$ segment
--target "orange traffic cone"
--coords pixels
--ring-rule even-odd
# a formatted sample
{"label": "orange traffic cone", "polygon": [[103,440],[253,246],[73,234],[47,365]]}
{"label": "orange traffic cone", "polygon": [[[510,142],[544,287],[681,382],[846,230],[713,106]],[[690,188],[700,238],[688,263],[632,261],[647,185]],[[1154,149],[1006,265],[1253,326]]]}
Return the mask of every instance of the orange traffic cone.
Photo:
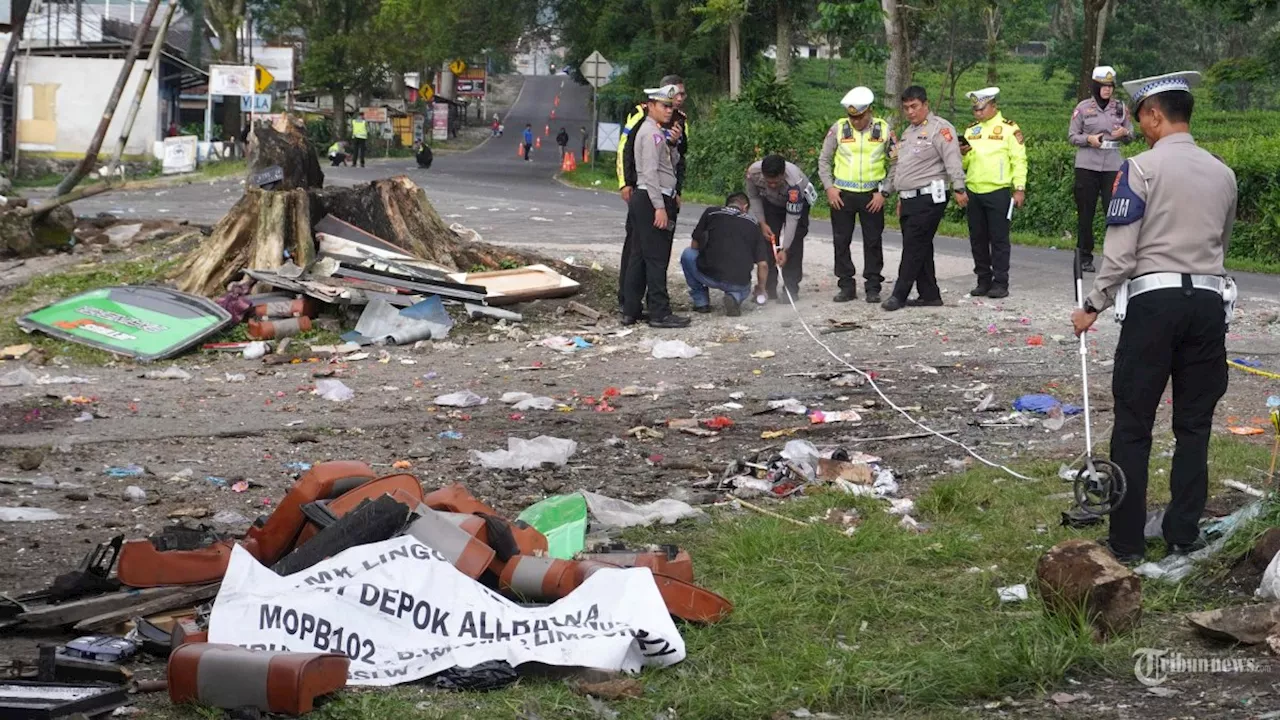
{"label": "orange traffic cone", "polygon": [[550,119],[555,119],[556,117],[556,113],[554,109],[550,112]]}
{"label": "orange traffic cone", "polygon": [[517,153],[518,157],[523,158],[524,156],[524,145],[522,141],[517,148]]}
{"label": "orange traffic cone", "polygon": [[583,163],[589,163],[590,161],[590,153],[585,151],[584,150],[583,157]]}
{"label": "orange traffic cone", "polygon": [[545,125],[547,126],[544,126],[544,136],[549,136],[549,125]]}
{"label": "orange traffic cone", "polygon": [[568,161],[569,171],[575,171],[577,166],[575,154],[571,153],[566,153],[566,157]]}
{"label": "orange traffic cone", "polygon": [[540,149],[541,145],[541,139],[540,137],[536,137],[534,146],[536,149]]}
{"label": "orange traffic cone", "polygon": [[556,108],[560,103],[560,96],[558,95],[554,97],[553,104]]}
{"label": "orange traffic cone", "polygon": [[572,154],[566,153],[562,156],[562,161],[561,172],[568,172],[572,170],[571,164],[572,162]]}

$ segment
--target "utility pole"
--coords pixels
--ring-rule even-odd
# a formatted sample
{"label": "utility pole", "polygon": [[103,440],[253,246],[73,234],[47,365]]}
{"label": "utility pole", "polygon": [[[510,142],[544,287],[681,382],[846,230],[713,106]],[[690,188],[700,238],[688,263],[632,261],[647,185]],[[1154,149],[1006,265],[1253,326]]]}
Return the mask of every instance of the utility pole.
{"label": "utility pole", "polygon": [[[17,123],[14,121],[14,131],[10,133],[3,133],[4,123],[4,91],[8,86],[10,72],[13,66],[13,62],[22,37],[32,0],[16,0],[12,8],[13,13],[11,34],[0,69],[0,131],[3,135],[3,141],[0,145],[0,162],[3,162],[8,143],[12,140],[16,149],[16,135]],[[16,109],[19,94],[15,83],[13,98],[13,104],[15,108],[14,118],[17,116]]]}

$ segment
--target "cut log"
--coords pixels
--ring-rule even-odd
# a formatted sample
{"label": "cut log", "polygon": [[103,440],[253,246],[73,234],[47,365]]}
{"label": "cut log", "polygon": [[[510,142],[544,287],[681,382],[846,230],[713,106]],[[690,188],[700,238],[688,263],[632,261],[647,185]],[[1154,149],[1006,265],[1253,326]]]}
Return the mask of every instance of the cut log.
{"label": "cut log", "polygon": [[1069,616],[1083,611],[1095,630],[1095,639],[1101,639],[1136,627],[1141,620],[1142,604],[1141,582],[1139,577],[1115,559],[1106,549],[1093,542],[1077,539],[1065,541],[1056,545],[1040,558],[1037,568],[1038,589],[1049,612]]}
{"label": "cut log", "polygon": [[299,118],[285,114],[271,124],[262,123],[255,126],[249,136],[248,159],[248,175],[251,188],[253,176],[277,165],[282,171],[282,178],[270,187],[274,190],[314,189],[323,187],[324,175],[319,162],[317,150],[306,133],[305,126]]}
{"label": "cut log", "polygon": [[177,286],[181,291],[212,297],[223,295],[229,284],[239,279],[244,269],[275,270],[289,260],[301,267],[309,265],[315,258],[315,245],[311,230],[309,198],[305,190],[269,191],[250,188],[241,199],[215,227],[209,239],[189,254],[177,273]]}

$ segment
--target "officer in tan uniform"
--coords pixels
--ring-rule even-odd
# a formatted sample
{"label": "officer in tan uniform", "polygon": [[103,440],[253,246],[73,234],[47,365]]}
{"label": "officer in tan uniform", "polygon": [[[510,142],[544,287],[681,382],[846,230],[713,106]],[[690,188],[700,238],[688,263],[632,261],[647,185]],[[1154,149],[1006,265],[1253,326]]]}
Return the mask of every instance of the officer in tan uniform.
{"label": "officer in tan uniform", "polygon": [[1163,520],[1163,536],[1171,554],[1188,553],[1205,546],[1197,526],[1207,497],[1209,439],[1215,407],[1228,386],[1225,335],[1235,294],[1235,285],[1225,274],[1224,259],[1235,216],[1237,196],[1236,175],[1222,160],[1196,145],[1189,127],[1194,103],[1190,88],[1200,80],[1198,72],[1181,72],[1124,83],[1145,139],[1151,149],[1122,163],[1108,208],[1103,261],[1083,308],[1072,313],[1076,335],[1086,332],[1101,311],[1115,305],[1116,319],[1123,322],[1113,373],[1115,420],[1109,455],[1127,478],[1127,494],[1110,517],[1108,548],[1123,562],[1139,562],[1145,551],[1146,498],[1153,423],[1166,386],[1172,376],[1173,426],[1176,444],[1170,475],[1171,500]]}
{"label": "officer in tan uniform", "polygon": [[[953,124],[931,113],[924,87],[911,86],[901,96],[903,112],[911,124],[902,134],[895,152],[896,157],[886,182],[888,192],[898,191],[898,211],[903,242],[903,250],[898,275],[892,295],[880,305],[884,310],[895,311],[907,305],[943,306],[934,263],[934,238],[947,206],[947,183],[949,179],[957,205],[963,208],[968,204],[962,160],[957,133]],[[913,285],[918,289],[918,298],[907,301]]]}
{"label": "officer in tan uniform", "polygon": [[1131,115],[1125,104],[1114,98],[1115,70],[1109,66],[1099,66],[1093,69],[1091,84],[1091,97],[1082,101],[1075,107],[1069,124],[1068,139],[1077,148],[1075,160],[1074,194],[1077,210],[1077,244],[1085,272],[1094,272],[1094,218],[1100,195],[1104,211],[1109,203],[1115,176],[1122,162],[1120,147],[1133,139]]}
{"label": "officer in tan uniform", "polygon": [[674,84],[646,90],[649,106],[647,116],[633,137],[637,183],[628,205],[629,218],[634,234],[635,247],[629,257],[624,295],[623,325],[631,325],[640,319],[642,303],[647,296],[650,326],[658,328],[677,328],[689,326],[691,320],[671,313],[667,285],[667,273],[672,247],[675,222],[677,185],[676,167],[679,162],[679,153],[663,125],[670,122],[679,90]]}

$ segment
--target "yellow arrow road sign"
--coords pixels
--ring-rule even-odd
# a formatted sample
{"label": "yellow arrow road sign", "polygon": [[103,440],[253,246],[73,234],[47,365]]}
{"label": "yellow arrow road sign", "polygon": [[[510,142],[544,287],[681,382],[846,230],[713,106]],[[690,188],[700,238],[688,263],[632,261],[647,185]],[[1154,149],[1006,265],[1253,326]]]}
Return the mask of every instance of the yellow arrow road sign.
{"label": "yellow arrow road sign", "polygon": [[269,72],[267,68],[260,64],[255,64],[255,89],[256,93],[261,94],[274,82],[274,76]]}

